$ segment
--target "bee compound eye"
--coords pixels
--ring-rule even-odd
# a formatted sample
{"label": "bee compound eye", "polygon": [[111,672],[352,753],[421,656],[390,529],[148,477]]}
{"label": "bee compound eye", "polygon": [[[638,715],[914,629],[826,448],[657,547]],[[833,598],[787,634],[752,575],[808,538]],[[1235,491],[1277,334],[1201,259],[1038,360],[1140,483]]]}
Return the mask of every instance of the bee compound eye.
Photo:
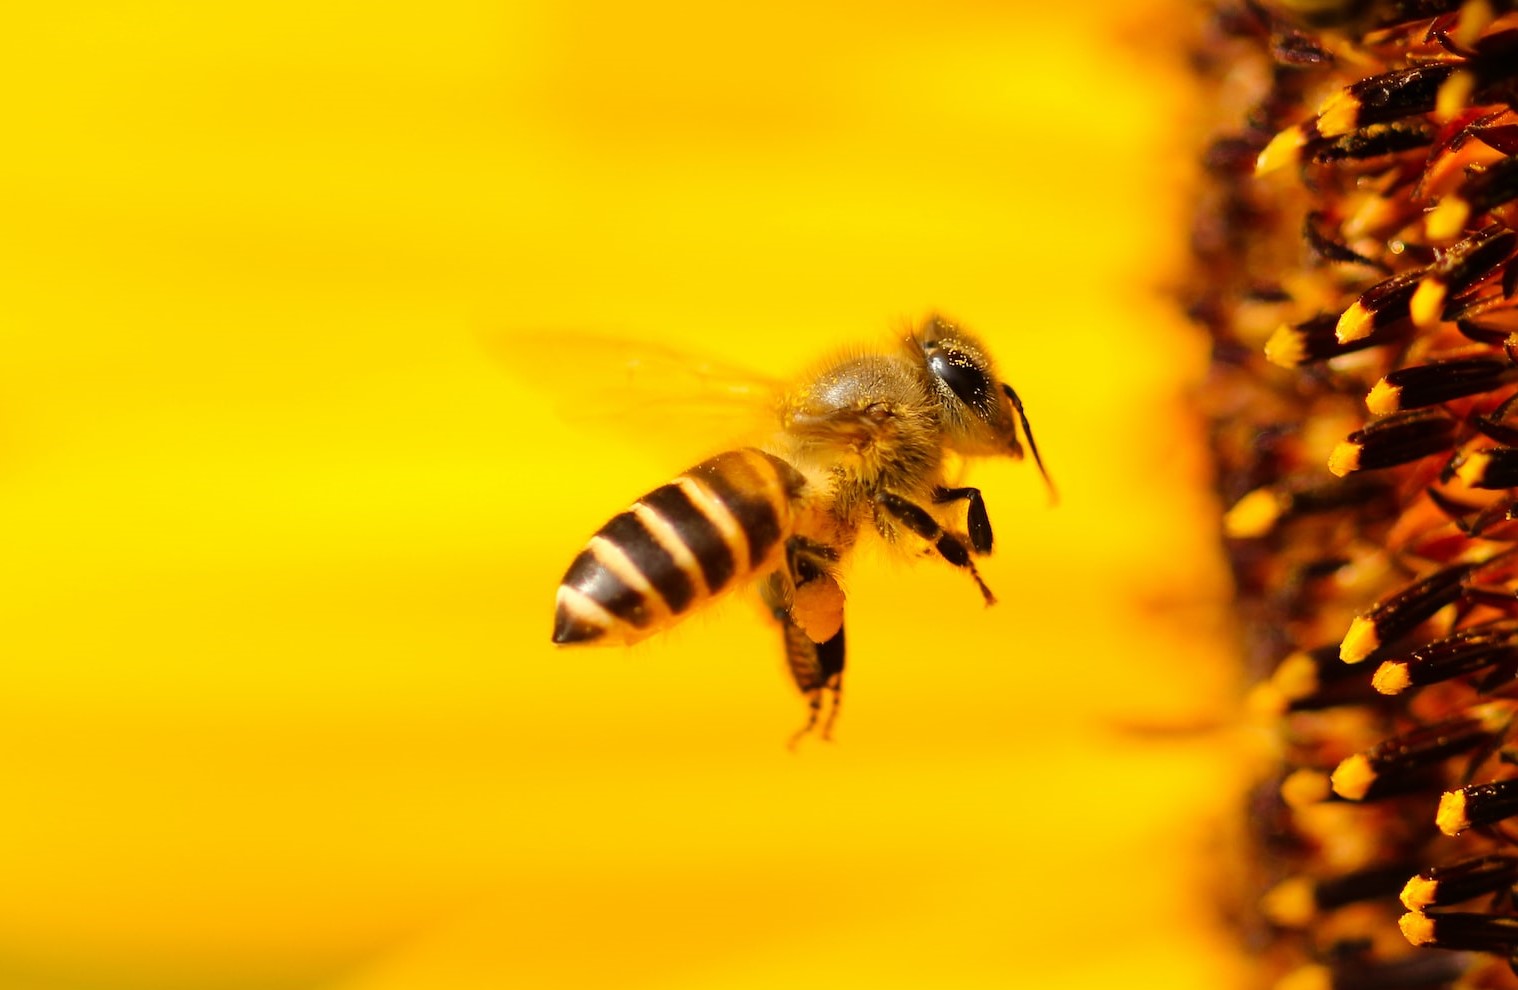
{"label": "bee compound eye", "polygon": [[927,364],[935,376],[943,382],[961,401],[978,410],[988,409],[993,389],[989,376],[969,356],[955,348],[940,346],[928,349],[926,353]]}

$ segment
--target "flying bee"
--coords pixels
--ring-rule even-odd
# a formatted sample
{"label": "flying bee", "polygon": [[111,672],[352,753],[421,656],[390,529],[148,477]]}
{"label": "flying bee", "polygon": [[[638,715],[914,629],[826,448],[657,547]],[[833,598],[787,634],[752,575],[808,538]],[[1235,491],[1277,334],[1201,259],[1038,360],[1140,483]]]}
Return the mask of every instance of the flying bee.
{"label": "flying bee", "polygon": [[[978,488],[946,486],[947,455],[1024,457],[1023,439],[1049,484],[1022,403],[1011,386],[998,378],[985,347],[971,334],[935,314],[888,352],[846,356],[779,393],[773,436],[763,445],[718,453],[644,496],[601,528],[573,561],[558,588],[553,639],[558,644],[626,644],[664,630],[715,597],[757,580],[764,600],[780,628],[789,671],[808,702],[809,716],[797,739],[817,726],[826,696],[832,703],[822,729],[826,739],[839,708],[845,655],[840,569],[862,532],[872,530],[890,544],[916,546],[967,572],[988,605],[995,602],[972,558],[992,552],[993,533],[985,501]],[[959,502],[965,506],[961,524],[940,520]]]}

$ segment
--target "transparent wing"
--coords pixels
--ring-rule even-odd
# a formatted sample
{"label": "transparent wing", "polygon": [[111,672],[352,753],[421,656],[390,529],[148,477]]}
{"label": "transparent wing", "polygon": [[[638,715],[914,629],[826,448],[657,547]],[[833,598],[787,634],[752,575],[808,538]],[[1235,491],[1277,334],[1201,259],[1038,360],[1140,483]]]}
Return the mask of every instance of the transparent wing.
{"label": "transparent wing", "polygon": [[578,333],[547,332],[539,334],[502,334],[486,337],[485,344],[514,378],[544,396],[550,413],[563,422],[639,446],[697,457],[736,446],[761,442],[776,430],[778,405],[784,385],[782,380],[710,355],[654,342]]}

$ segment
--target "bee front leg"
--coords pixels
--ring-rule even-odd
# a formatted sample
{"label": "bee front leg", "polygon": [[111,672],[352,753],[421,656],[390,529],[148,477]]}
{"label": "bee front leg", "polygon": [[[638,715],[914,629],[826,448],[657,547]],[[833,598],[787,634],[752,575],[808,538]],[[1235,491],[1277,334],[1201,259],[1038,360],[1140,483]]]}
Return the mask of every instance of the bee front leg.
{"label": "bee front leg", "polygon": [[971,549],[978,554],[985,555],[991,552],[993,544],[993,533],[983,495],[979,489],[970,487],[947,488],[940,486],[934,489],[932,496],[935,504],[942,504],[963,499],[967,502],[966,522]]}
{"label": "bee front leg", "polygon": [[987,605],[995,604],[995,597],[978,573],[971,558],[969,549],[959,537],[943,530],[931,514],[921,507],[907,499],[889,492],[882,492],[876,498],[876,504],[914,533],[933,544],[939,555],[955,566],[968,570],[983,595]]}

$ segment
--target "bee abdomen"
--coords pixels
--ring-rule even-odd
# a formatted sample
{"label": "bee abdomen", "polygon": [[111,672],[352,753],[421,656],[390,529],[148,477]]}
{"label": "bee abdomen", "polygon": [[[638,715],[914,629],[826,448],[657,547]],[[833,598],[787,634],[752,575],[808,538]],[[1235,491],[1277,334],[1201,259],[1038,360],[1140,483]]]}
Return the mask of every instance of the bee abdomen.
{"label": "bee abdomen", "polygon": [[601,528],[571,565],[559,586],[553,640],[561,644],[591,642],[632,643],[670,625],[713,597],[774,566],[784,539],[790,533],[792,503],[806,483],[791,465],[758,450],[741,449],[712,457],[647,495]]}

